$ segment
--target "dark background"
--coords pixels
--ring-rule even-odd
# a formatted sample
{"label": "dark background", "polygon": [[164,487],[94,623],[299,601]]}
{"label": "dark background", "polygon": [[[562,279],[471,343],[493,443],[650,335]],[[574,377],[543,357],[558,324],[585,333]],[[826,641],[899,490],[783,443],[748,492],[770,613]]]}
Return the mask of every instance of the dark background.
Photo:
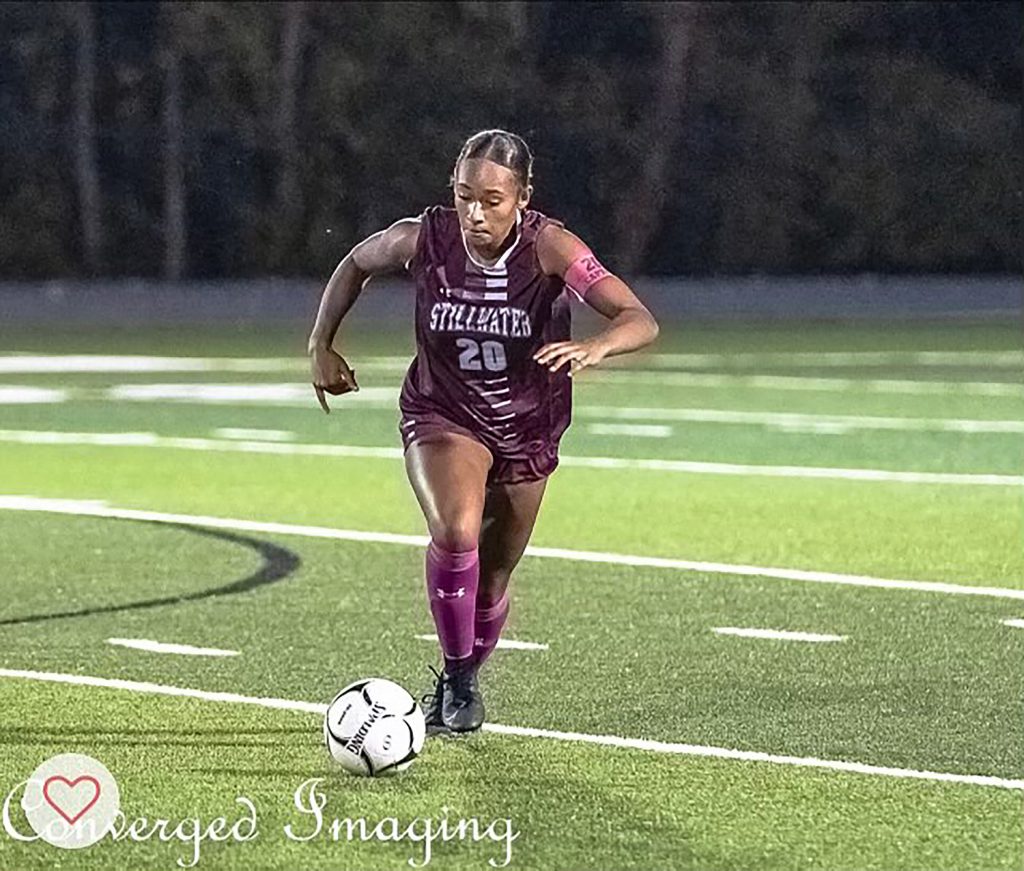
{"label": "dark background", "polygon": [[326,276],[352,243],[392,221],[450,197],[446,182],[464,137],[483,127],[504,126],[524,135],[536,153],[534,206],[563,219],[622,274],[675,275],[894,272],[1019,272],[1021,235],[1021,4],[1016,2],[916,3],[291,3],[0,3],[0,280],[125,276],[176,278]]}

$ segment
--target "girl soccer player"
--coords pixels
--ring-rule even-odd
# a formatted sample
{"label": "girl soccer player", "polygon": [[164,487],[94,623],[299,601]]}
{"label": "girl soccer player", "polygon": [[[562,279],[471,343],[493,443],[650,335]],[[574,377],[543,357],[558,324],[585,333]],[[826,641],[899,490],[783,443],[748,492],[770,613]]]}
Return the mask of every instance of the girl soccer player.
{"label": "girl soccer player", "polygon": [[[477,672],[495,647],[509,611],[509,578],[527,547],[548,478],[557,465],[559,440],[571,420],[571,375],[608,357],[647,346],[659,332],[654,318],[626,284],[603,267],[586,245],[558,222],[530,209],[532,154],[519,135],[487,129],[467,139],[453,171],[454,208],[433,206],[415,218],[403,219],[357,244],[339,264],[326,286],[309,340],[313,387],[324,411],[330,413],[325,397],[358,390],[354,372],[331,346],[340,323],[370,277],[405,269],[415,278],[417,353],[407,373],[399,401],[407,475],[426,520],[431,540],[426,552],[426,588],[444,659],[426,714],[429,732],[463,733],[479,729],[485,719]],[[571,340],[568,290],[573,292],[610,321],[602,332],[584,341]]]}

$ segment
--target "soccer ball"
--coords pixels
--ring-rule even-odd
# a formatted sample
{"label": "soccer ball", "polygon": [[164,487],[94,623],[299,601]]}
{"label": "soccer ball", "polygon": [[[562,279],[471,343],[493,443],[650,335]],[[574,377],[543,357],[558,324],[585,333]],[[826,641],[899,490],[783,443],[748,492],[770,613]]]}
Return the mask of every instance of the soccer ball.
{"label": "soccer ball", "polygon": [[404,688],[387,679],[373,678],[356,681],[341,690],[327,708],[324,723],[325,742],[333,758],[349,773],[371,777],[407,770],[424,745],[425,731],[424,715],[418,704]]}

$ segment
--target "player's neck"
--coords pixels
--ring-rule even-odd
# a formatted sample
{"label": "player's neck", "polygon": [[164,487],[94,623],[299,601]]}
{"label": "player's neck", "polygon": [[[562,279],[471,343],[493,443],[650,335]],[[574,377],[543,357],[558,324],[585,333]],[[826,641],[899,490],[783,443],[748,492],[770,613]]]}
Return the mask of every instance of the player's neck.
{"label": "player's neck", "polygon": [[498,261],[503,254],[514,244],[516,237],[515,227],[507,233],[505,238],[497,248],[484,250],[466,240],[466,244],[475,260],[481,261],[485,265],[491,266]]}
{"label": "player's neck", "polygon": [[464,245],[469,255],[481,265],[491,267],[498,263],[506,252],[518,242],[521,220],[521,214],[517,209],[516,219],[500,244],[494,248],[485,250],[474,245],[462,234]]}

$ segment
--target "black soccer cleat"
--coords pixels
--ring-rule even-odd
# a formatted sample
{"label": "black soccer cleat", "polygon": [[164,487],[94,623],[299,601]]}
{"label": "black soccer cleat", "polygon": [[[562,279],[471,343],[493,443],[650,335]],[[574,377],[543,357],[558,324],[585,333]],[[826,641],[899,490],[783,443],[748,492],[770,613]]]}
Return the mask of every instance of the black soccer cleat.
{"label": "black soccer cleat", "polygon": [[425,730],[427,735],[445,734],[449,731],[442,718],[442,712],[445,682],[443,674],[430,666],[431,670],[436,678],[436,682],[434,691],[421,696],[421,703],[424,707]]}
{"label": "black soccer cleat", "polygon": [[468,666],[457,669],[450,675],[446,673],[443,676],[443,692],[441,710],[441,718],[445,727],[452,733],[464,733],[479,730],[484,722],[484,705],[479,686],[476,667]]}

